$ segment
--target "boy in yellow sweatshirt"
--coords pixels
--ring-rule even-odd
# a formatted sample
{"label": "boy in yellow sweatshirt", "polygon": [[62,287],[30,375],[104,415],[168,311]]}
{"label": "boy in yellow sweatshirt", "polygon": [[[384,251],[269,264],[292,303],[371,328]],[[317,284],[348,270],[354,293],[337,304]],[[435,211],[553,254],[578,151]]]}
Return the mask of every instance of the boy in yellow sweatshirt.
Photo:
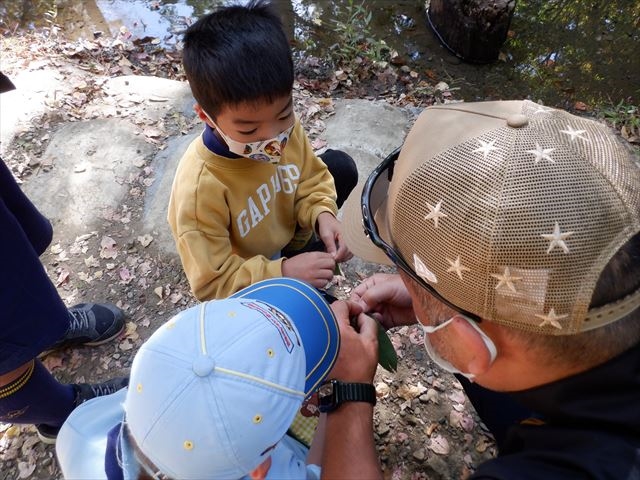
{"label": "boy in yellow sweatshirt", "polygon": [[174,181],[169,205],[168,218],[185,272],[194,295],[201,300],[223,298],[259,280],[283,276],[296,278],[322,289],[332,278],[336,263],[348,260],[352,255],[341,240],[341,226],[335,214],[357,182],[357,171],[353,159],[343,152],[328,150],[319,157],[315,155],[300,122],[294,116],[292,96],[294,75],[291,50],[279,18],[268,3],[258,0],[247,5],[222,7],[200,19],[187,30],[184,39],[183,64],[196,103],[195,110],[206,125],[203,134],[193,141],[180,161]]}

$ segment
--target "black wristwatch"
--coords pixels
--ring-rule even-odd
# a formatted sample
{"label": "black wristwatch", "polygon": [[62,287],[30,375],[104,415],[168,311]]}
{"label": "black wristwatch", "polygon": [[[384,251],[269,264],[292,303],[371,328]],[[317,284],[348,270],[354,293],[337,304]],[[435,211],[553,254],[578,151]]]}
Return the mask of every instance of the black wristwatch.
{"label": "black wristwatch", "polygon": [[333,411],[345,402],[365,402],[376,405],[376,393],[375,388],[372,384],[364,383],[346,383],[335,379],[331,379],[324,382],[318,390],[318,407],[321,412],[325,413]]}

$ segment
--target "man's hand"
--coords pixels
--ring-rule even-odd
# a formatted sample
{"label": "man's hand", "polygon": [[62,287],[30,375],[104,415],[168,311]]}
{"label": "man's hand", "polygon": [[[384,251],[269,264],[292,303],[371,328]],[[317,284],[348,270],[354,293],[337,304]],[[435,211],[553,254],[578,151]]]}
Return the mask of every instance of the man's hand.
{"label": "man's hand", "polygon": [[323,288],[332,280],[335,267],[335,260],[329,253],[323,252],[309,252],[302,253],[286,259],[282,263],[282,272],[283,276],[303,280],[317,288]]}
{"label": "man's hand", "polygon": [[[373,432],[373,405],[366,402],[347,402],[325,416],[326,430],[324,448],[322,459],[322,479],[352,479],[373,480],[382,479],[382,473],[378,461]],[[341,338],[339,357],[329,376],[347,382],[372,383],[377,364],[377,326],[375,320],[362,313],[361,307],[351,302],[337,301],[330,305],[338,320]],[[354,327],[349,320],[357,315],[357,321]]]}
{"label": "man's hand", "polygon": [[410,295],[400,276],[396,274],[384,274],[378,273],[366,279],[354,289],[349,300],[359,305],[363,312],[368,313],[378,320],[387,329],[398,326],[415,324],[416,320]]}
{"label": "man's hand", "polygon": [[[328,377],[333,378],[347,382],[372,383],[375,374],[378,361],[378,354],[377,325],[374,319],[362,313],[361,307],[351,302],[337,301],[331,304],[331,308],[336,316],[340,330],[340,349],[337,361]],[[355,319],[352,324],[351,318]]]}
{"label": "man's hand", "polygon": [[330,212],[322,212],[317,218],[317,231],[319,236],[325,245],[327,252],[332,255],[336,262],[340,263],[351,259],[353,255],[342,240],[341,227],[340,223]]}

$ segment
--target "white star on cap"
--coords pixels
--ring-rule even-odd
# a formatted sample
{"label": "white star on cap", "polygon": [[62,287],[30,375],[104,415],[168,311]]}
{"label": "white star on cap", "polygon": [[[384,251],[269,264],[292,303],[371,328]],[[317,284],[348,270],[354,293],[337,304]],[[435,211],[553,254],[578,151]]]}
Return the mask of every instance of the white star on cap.
{"label": "white star on cap", "polygon": [[536,314],[535,316],[543,320],[538,326],[541,327],[548,325],[550,325],[560,330],[564,327],[557,321],[559,320],[568,317],[568,314],[564,314],[558,315],[554,312],[556,311],[552,307],[546,315]]}
{"label": "white star on cap", "polygon": [[515,276],[511,275],[509,267],[505,267],[503,275],[495,274],[489,274],[493,277],[500,281],[499,282],[494,289],[498,290],[501,286],[506,285],[512,292],[517,293],[517,291],[513,283],[513,282],[517,281],[522,280],[522,277]]}
{"label": "white star on cap", "polygon": [[437,277],[424,263],[418,256],[415,252],[413,256],[414,262],[414,266],[416,274],[425,280],[432,283],[438,283]]}
{"label": "white star on cap", "polygon": [[553,111],[554,110],[550,108],[546,108],[543,106],[538,106],[538,108],[533,112],[534,116],[536,114],[542,113],[545,114],[549,113]]}
{"label": "white star on cap", "polygon": [[472,152],[474,153],[479,152],[483,153],[483,156],[485,160],[486,160],[490,152],[494,150],[498,150],[498,148],[493,146],[496,140],[495,139],[489,142],[485,142],[482,140],[478,140],[481,146]]}
{"label": "white star on cap", "polygon": [[560,228],[558,222],[556,222],[554,228],[553,232],[550,234],[541,234],[542,237],[550,241],[550,244],[547,251],[547,255],[549,253],[557,246],[562,249],[565,253],[569,253],[569,249],[565,241],[568,237],[575,232],[569,232],[561,233]]}
{"label": "white star on cap", "polygon": [[555,148],[550,148],[546,149],[542,148],[539,144],[536,143],[536,150],[527,150],[526,153],[532,153],[535,157],[535,162],[536,166],[541,160],[547,160],[552,163],[556,162],[551,158],[549,154],[555,150]]}
{"label": "white star on cap", "polygon": [[566,126],[567,130],[560,130],[560,132],[564,133],[570,136],[570,138],[572,142],[577,138],[579,138],[586,141],[590,141],[587,138],[582,136],[582,134],[586,133],[586,130],[575,130],[570,126]]}
{"label": "white star on cap", "polygon": [[460,256],[457,256],[456,260],[452,261],[451,259],[447,258],[445,259],[449,262],[450,266],[447,270],[447,272],[455,272],[462,281],[463,279],[462,271],[470,271],[470,269],[462,265],[461,262]]}
{"label": "white star on cap", "polygon": [[434,228],[439,228],[439,218],[447,217],[447,215],[440,211],[442,201],[439,201],[435,206],[435,207],[428,203],[426,204],[430,211],[424,218],[424,220],[434,220]]}

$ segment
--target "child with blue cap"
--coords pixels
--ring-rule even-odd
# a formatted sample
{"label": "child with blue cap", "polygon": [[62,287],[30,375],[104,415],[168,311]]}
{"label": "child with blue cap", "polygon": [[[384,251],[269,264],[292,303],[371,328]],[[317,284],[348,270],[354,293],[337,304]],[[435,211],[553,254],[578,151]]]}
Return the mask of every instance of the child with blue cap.
{"label": "child with blue cap", "polygon": [[[320,478],[320,465],[307,465],[307,459],[320,464],[323,430],[321,425],[310,450],[286,434],[304,399],[317,389],[333,368],[338,356],[341,330],[348,327],[350,336],[359,335],[370,345],[376,345],[375,323],[365,325],[357,332],[346,324],[340,329],[332,310],[316,289],[298,280],[282,278],[259,282],[226,299],[205,302],[179,313],[156,331],[142,346],[133,360],[129,386],[112,395],[89,401],[74,411],[62,428],[57,441],[57,456],[65,478],[156,479]],[[346,302],[338,302],[340,308],[348,309]]]}

